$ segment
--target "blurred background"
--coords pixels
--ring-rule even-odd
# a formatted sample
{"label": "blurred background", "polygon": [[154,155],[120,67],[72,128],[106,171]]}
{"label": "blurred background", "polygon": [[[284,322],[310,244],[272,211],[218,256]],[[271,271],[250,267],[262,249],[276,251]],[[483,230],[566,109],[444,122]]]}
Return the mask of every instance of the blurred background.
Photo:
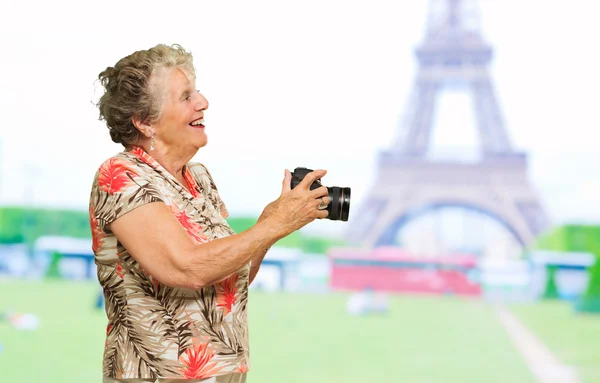
{"label": "blurred background", "polygon": [[211,103],[205,118],[209,143],[194,159],[208,166],[230,211],[229,224],[238,232],[252,226],[265,205],[279,196],[284,168],[327,168],[324,185],[352,188],[348,221],[319,220],[281,240],[270,251],[250,292],[251,382],[600,382],[600,186],[599,115],[595,104],[600,83],[600,56],[593,53],[600,27],[596,20],[600,7],[596,1],[484,0],[229,1],[42,2],[0,2],[0,39],[3,49],[0,71],[0,382],[99,382],[106,321],[95,273],[87,209],[92,179],[100,163],[123,149],[111,141],[94,105],[100,93],[96,75],[125,55],[161,43],[182,45],[194,54],[198,87]]}

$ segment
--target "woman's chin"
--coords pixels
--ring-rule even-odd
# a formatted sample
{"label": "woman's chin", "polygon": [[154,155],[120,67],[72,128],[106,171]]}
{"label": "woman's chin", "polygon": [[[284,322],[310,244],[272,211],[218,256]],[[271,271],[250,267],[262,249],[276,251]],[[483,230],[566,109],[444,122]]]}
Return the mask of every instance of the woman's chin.
{"label": "woman's chin", "polygon": [[206,135],[203,140],[196,140],[196,142],[194,142],[194,147],[197,149],[199,149],[207,145],[208,141]]}

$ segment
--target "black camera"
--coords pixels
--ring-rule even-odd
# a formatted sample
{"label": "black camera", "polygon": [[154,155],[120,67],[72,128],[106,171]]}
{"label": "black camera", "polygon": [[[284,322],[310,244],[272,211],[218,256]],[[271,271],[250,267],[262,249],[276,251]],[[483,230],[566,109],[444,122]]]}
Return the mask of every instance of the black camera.
{"label": "black camera", "polygon": [[[327,219],[346,221],[348,220],[350,204],[351,190],[349,187],[342,187],[332,186],[327,188],[328,192],[329,203],[326,210],[329,212]],[[299,167],[292,172],[291,189],[295,188],[304,178],[309,173],[313,171],[313,170],[307,168]],[[310,187],[310,191],[316,189],[322,186],[320,179],[315,181],[314,181]]]}

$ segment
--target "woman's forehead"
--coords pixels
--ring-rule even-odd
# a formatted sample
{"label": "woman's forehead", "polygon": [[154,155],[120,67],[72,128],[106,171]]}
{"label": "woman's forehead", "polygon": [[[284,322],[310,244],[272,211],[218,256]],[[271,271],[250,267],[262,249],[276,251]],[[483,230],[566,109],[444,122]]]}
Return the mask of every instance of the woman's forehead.
{"label": "woman's forehead", "polygon": [[[168,93],[179,93],[191,87],[195,88],[195,77],[183,68],[176,67],[174,68],[160,68],[155,74],[153,82],[161,91]],[[179,96],[178,94],[174,96]]]}

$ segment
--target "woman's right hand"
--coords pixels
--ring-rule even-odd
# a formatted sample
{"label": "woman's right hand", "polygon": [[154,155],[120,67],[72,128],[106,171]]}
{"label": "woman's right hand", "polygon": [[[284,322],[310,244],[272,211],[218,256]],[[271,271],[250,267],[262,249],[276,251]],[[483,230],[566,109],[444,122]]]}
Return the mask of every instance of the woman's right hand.
{"label": "woman's right hand", "polygon": [[291,189],[291,174],[286,168],[284,178],[282,184],[282,191],[280,197],[266,206],[258,220],[259,222],[265,219],[271,220],[281,227],[283,236],[287,235],[299,229],[318,218],[320,219],[328,217],[328,210],[319,210],[317,207],[323,203],[328,205],[329,203],[327,187],[323,186],[313,190],[309,190],[312,183],[325,175],[328,171],[319,169],[307,174],[301,182],[293,189]]}

